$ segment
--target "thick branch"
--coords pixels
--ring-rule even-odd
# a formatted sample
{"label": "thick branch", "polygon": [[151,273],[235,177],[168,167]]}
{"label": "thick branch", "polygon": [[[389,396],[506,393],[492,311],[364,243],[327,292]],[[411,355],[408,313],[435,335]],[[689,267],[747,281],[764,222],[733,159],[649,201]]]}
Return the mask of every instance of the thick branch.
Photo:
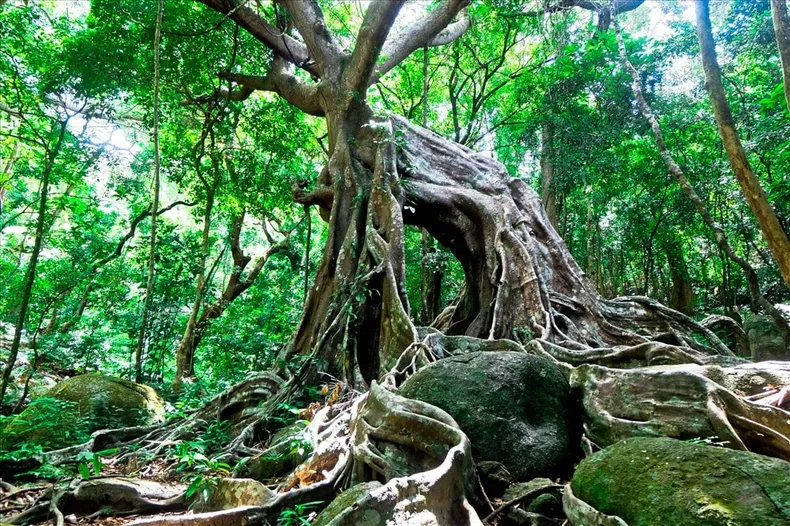
{"label": "thick branch", "polygon": [[390,30],[405,0],[379,0],[372,3],[367,10],[357,40],[349,66],[345,70],[344,86],[347,91],[363,91],[367,86],[368,79],[372,73]]}
{"label": "thick branch", "polygon": [[598,31],[604,31],[608,30],[612,19],[612,12],[615,15],[633,10],[641,6],[645,0],[560,0],[553,3],[547,1],[545,6],[542,10],[530,11],[524,14],[528,16],[537,16],[565,11],[572,8],[577,7],[595,12],[598,16]]}
{"label": "thick branch", "polygon": [[285,61],[276,57],[270,69],[265,76],[249,75],[225,72],[218,72],[219,77],[230,81],[239,87],[229,90],[225,87],[218,88],[214,93],[190,99],[184,104],[199,103],[207,103],[220,98],[236,101],[246,100],[255,91],[272,91],[281,96],[291,104],[308,114],[316,116],[323,116],[323,110],[319,104],[317,87],[306,83],[298,79],[288,71]]}
{"label": "thick branch", "polygon": [[310,55],[316,59],[320,76],[333,76],[338,71],[342,61],[343,52],[326,25],[322,11],[315,0],[282,0],[282,3],[291,15],[294,24],[304,40]]}
{"label": "thick branch", "polygon": [[334,189],[329,186],[319,186],[311,191],[306,191],[301,183],[297,183],[292,186],[294,202],[305,205],[318,205],[323,209],[331,210],[334,198]]}
{"label": "thick branch", "polygon": [[246,6],[244,0],[198,0],[203,4],[221,13],[226,14],[255,38],[271,49],[280,57],[318,77],[318,71],[314,63],[310,59],[307,47],[302,43],[283,33],[275,26],[264,19],[252,9]]}
{"label": "thick branch", "polygon": [[[382,52],[382,56],[386,57],[383,63],[375,70],[369,83],[373,83],[400,63],[414,51],[432,43],[438,36],[438,41],[442,43],[448,43],[449,34],[443,31],[460,12],[464,8],[469,4],[471,0],[445,0],[428,14],[391,37],[386,43]],[[461,35],[456,28],[452,33],[457,33],[456,38]]]}

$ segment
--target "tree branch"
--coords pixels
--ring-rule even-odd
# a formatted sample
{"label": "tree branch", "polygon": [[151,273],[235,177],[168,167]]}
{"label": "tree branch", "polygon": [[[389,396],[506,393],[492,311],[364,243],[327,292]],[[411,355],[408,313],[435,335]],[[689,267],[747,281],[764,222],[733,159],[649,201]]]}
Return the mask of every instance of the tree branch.
{"label": "tree branch", "polygon": [[371,3],[366,12],[349,65],[345,70],[345,77],[343,81],[345,90],[363,92],[368,85],[368,80],[372,73],[391,28],[400,10],[404,4],[404,0],[376,0]]}
{"label": "tree branch", "polygon": [[310,58],[307,47],[293,38],[285,34],[250,8],[245,5],[246,0],[198,0],[203,4],[219,12],[227,15],[254,37],[272,50],[278,56],[315,76],[319,76],[319,72]]}
{"label": "tree branch", "polygon": [[440,47],[451,43],[461,37],[471,26],[472,20],[465,11],[461,11],[459,15],[459,20],[450,24],[429,42],[427,46],[434,47]]}
{"label": "tree branch", "polygon": [[524,14],[528,16],[537,16],[548,13],[554,13],[564,11],[572,8],[577,7],[595,12],[598,16],[598,31],[604,31],[608,30],[612,20],[612,16],[633,10],[641,6],[645,0],[561,0],[552,4],[548,2],[542,11],[532,11]]}
{"label": "tree branch", "polygon": [[[94,272],[99,268],[120,256],[126,243],[135,236],[137,226],[143,221],[143,220],[151,215],[150,208],[137,216],[131,222],[129,231],[118,242],[116,248],[113,253],[102,259],[94,263],[92,268]],[[183,205],[186,206],[194,206],[194,204],[183,201],[177,201],[168,206],[160,209],[159,210],[156,215],[158,216],[168,211],[177,206]]]}
{"label": "tree branch", "polygon": [[338,72],[342,63],[343,52],[325,23],[323,13],[315,0],[281,0],[282,4],[290,14],[294,24],[306,43],[308,52],[316,60],[320,76],[324,77],[328,75],[332,77]]}
{"label": "tree branch", "polygon": [[183,104],[207,103],[220,98],[236,101],[246,100],[255,91],[271,91],[277,93],[290,103],[306,113],[315,116],[322,116],[324,112],[319,103],[317,85],[311,85],[296,78],[288,69],[287,62],[276,56],[270,69],[264,76],[258,76],[224,72],[219,72],[218,76],[235,84],[239,88],[229,90],[225,87],[221,87],[210,94],[192,98],[187,95],[187,101]]}
{"label": "tree branch", "polygon": [[317,186],[314,190],[310,191],[305,190],[307,184],[306,181],[293,183],[292,189],[294,202],[299,204],[308,205],[317,205],[327,210],[331,210],[334,198],[334,189],[330,186]]}
{"label": "tree branch", "polygon": [[374,72],[368,84],[375,83],[378,79],[400,63],[414,51],[427,45],[432,45],[433,40],[437,38],[437,45],[452,42],[448,38],[454,34],[456,39],[463,33],[458,31],[461,26],[456,26],[452,31],[444,32],[445,28],[450,29],[448,26],[460,11],[469,4],[472,0],[444,0],[428,14],[394,35],[387,41],[381,54],[386,57],[383,63]]}

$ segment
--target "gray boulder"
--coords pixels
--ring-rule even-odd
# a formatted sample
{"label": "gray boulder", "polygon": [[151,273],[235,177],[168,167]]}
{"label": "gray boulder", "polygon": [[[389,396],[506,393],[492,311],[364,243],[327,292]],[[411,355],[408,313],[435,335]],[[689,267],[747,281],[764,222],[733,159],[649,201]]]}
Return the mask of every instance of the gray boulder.
{"label": "gray boulder", "polygon": [[419,371],[408,379],[399,389],[399,395],[433,404],[450,414],[470,439],[473,457],[476,462],[488,461],[501,462],[515,480],[529,480],[539,477],[555,478],[569,474],[576,459],[581,431],[577,425],[581,420],[568,383],[559,369],[546,359],[519,352],[476,352],[441,360]]}

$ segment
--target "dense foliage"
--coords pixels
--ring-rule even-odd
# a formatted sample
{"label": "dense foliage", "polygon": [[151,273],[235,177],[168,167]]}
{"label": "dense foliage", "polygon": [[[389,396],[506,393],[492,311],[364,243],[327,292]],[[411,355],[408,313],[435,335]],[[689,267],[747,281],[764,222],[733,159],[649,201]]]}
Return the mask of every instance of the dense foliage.
{"label": "dense foliage", "polygon": [[[151,211],[153,34],[156,14],[145,1],[95,0],[90,3],[4,1],[0,7],[0,165],[0,313],[3,348],[10,348],[33,252],[40,251],[23,323],[22,353],[13,365],[2,411],[20,407],[46,376],[96,371],[131,377],[145,288]],[[599,31],[589,10],[569,9],[536,16],[529,1],[476,1],[469,9],[473,28],[451,45],[417,51],[372,90],[368,98],[376,109],[402,115],[446,137],[496,157],[554,203],[556,228],[602,296],[647,295],[699,317],[711,313],[750,316],[745,275],[717,248],[713,235],[665,169],[647,123],[634,105],[628,72],[620,65],[613,31]],[[292,187],[312,183],[325,160],[325,123],[304,114],[272,94],[258,92],[243,102],[210,94],[225,93],[232,86],[220,72],[250,73],[270,60],[261,47],[243,45],[253,37],[197,3],[165,3],[161,50],[161,149],[163,178],[152,307],[143,355],[143,378],[167,390],[175,378],[175,355],[190,320],[217,303],[234,272],[248,275],[267,248],[286,242],[283,249],[270,255],[248,290],[223,306],[196,346],[194,385],[183,396],[203,397],[274,364],[299,319],[307,289],[318,264],[326,228],[316,209],[293,204]],[[685,2],[647,3],[624,18],[628,55],[642,75],[648,101],[659,118],[672,152],[737,252],[756,268],[762,290],[774,304],[790,299],[726,159],[706,94],[691,10]],[[714,24],[728,97],[750,160],[786,231],[790,224],[790,126],[768,0],[714,3]],[[416,228],[406,230],[407,290],[414,318],[426,324],[426,282],[439,283],[439,308],[452,304],[463,284],[463,271],[450,253]],[[324,2],[330,27],[348,39],[361,14],[352,2]],[[233,253],[236,248],[253,261],[241,270]],[[552,166],[553,181],[540,188],[546,163]],[[692,288],[693,298],[678,299],[678,287]],[[268,3],[260,7],[274,18],[284,15]]]}

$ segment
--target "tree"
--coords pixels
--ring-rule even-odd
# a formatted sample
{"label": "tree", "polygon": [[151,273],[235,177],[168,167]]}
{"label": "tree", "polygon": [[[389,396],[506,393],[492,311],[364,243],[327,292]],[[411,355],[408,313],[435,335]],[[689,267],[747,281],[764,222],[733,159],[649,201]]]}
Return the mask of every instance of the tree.
{"label": "tree", "polygon": [[[297,202],[317,205],[330,212],[328,242],[299,327],[284,356],[288,358],[300,355],[310,357],[314,368],[344,369],[349,380],[356,369],[367,383],[392,366],[416,337],[404,291],[403,223],[420,225],[454,253],[464,267],[467,284],[461,299],[441,329],[450,334],[492,338],[515,337],[520,331],[555,342],[570,338],[600,345],[635,344],[649,340],[629,330],[635,326],[628,320],[617,329],[611,322],[612,309],[592,288],[547,219],[538,195],[521,181],[510,178],[501,165],[396,117],[378,116],[367,102],[368,88],[410,54],[427,43],[442,44],[460,36],[467,26],[466,18],[450,23],[469,2],[448,0],[402,30],[389,34],[402,2],[373,2],[365,15],[352,53],[343,50],[327,25],[320,7],[314,2],[287,2],[283,4],[302,42],[290,35],[273,38],[289,27],[278,28],[244,5],[208,0],[203,3],[233,19],[275,53],[271,68],[264,77],[222,73],[238,85],[230,97],[243,99],[256,89],[273,90],[307,113],[326,117],[329,138],[329,161],[314,189],[297,196]],[[321,81],[316,84],[292,72],[294,65]],[[652,310],[645,316],[662,318],[664,314]],[[674,322],[663,320],[657,331]]]}
{"label": "tree", "polygon": [[[682,438],[707,424],[733,447],[764,449],[790,459],[789,430],[784,410],[753,405],[698,373],[705,367],[672,371],[652,365],[726,363],[733,353],[705,324],[643,296],[605,300],[597,290],[668,291],[670,280],[689,281],[683,266],[661,261],[660,245],[671,260],[684,246],[668,238],[678,196],[644,127],[625,133],[632,117],[631,96],[614,81],[598,78],[616,67],[612,35],[585,26],[553,62],[552,72],[533,85],[518,54],[531,43],[518,30],[490,33],[481,47],[468,40],[469,19],[479,15],[511,29],[511,22],[492,17],[492,6],[457,0],[440,0],[421,18],[397,21],[403,1],[373,0],[358,17],[336,3],[300,0],[255,5],[237,0],[203,0],[217,13],[175,8],[166,33],[176,35],[176,23],[192,21],[211,44],[209,65],[166,38],[172,63],[162,59],[169,121],[180,101],[199,111],[168,131],[173,140],[164,140],[166,169],[180,189],[199,202],[193,229],[162,221],[159,232],[156,292],[150,315],[166,321],[167,329],[149,333],[160,352],[144,367],[162,379],[171,361],[173,335],[182,335],[175,382],[192,372],[195,350],[211,320],[233,332],[242,321],[221,311],[237,314],[246,300],[261,303],[251,282],[262,272],[265,256],[252,265],[252,251],[243,243],[245,215],[257,214],[270,249],[277,246],[268,228],[286,212],[246,196],[273,190],[268,183],[236,184],[235,170],[265,173],[258,157],[240,147],[253,128],[236,108],[276,99],[275,93],[307,114],[320,118],[318,140],[327,139],[325,165],[314,184],[292,176],[293,201],[308,210],[315,205],[327,223],[324,253],[296,331],[277,361],[264,359],[235,376],[244,380],[187,417],[157,427],[96,435],[86,447],[131,436],[139,447],[120,456],[154,453],[193,437],[212,418],[226,422],[232,439],[217,448],[221,461],[246,456],[293,410],[294,400],[306,401],[324,375],[334,383],[337,402],[321,408],[311,424],[318,438],[316,453],[292,476],[310,475],[310,484],[286,483],[256,512],[256,520],[268,520],[283,507],[320,494],[322,500],[341,486],[383,477],[387,483],[342,513],[359,515],[373,508],[396,523],[399,513],[431,513],[439,524],[475,523],[474,489],[468,439],[445,412],[394,391],[411,373],[440,357],[467,349],[528,351],[556,364],[585,396],[585,406],[608,432],[615,424],[623,434],[653,434],[665,425]],[[414,225],[452,252],[462,267],[465,281],[458,300],[439,314],[431,328],[418,327],[409,310],[406,251],[419,252],[418,233]],[[586,276],[548,217],[540,198],[525,178],[541,173],[535,162],[524,179],[511,176],[502,162],[469,147],[480,143],[498,153],[517,145],[505,160],[514,173],[536,158],[544,123],[555,123],[551,152],[568,176],[562,187],[572,206],[561,205],[567,236],[588,263]],[[452,46],[437,63],[438,88],[431,93],[423,54],[421,90],[369,89],[399,69],[400,81],[417,69],[409,54],[421,48]],[[140,54],[119,52],[121,59],[148,58],[151,32],[163,32],[160,2],[156,26],[117,8],[110,16],[132,35],[123,42],[146,42]],[[415,116],[439,90],[443,94],[434,127],[464,145],[381,109],[389,96],[401,101],[405,114]],[[223,68],[211,83],[200,75],[178,70],[183,63]],[[606,283],[603,260],[608,250],[619,252],[620,274]],[[199,109],[211,104],[231,110],[206,128]],[[611,23],[599,3],[559,2],[558,8],[593,6],[601,29]],[[135,268],[151,268],[150,245],[138,243]],[[602,410],[622,386],[624,416]],[[687,245],[700,240],[700,258],[710,257],[703,234],[678,234]],[[300,303],[303,282],[292,279],[279,282]],[[250,120],[263,127],[283,125],[283,119],[257,115]],[[128,90],[147,102],[150,85],[147,79]],[[621,240],[616,229],[638,222],[633,239]],[[296,135],[304,143],[305,131],[289,124],[280,136]],[[667,149],[654,117],[656,141],[667,161]],[[226,284],[210,278],[224,265]],[[493,94],[507,94],[507,103],[498,104]],[[308,237],[305,274],[311,273]],[[544,93],[566,81],[569,89]],[[265,142],[252,141],[252,147],[268,151]],[[423,258],[416,257],[408,271],[416,271]],[[688,296],[688,287],[678,283],[679,296]],[[538,97],[523,93],[538,84]],[[277,312],[282,307],[266,302],[265,309]],[[57,508],[57,498],[38,508]],[[763,432],[778,423],[777,436]],[[223,257],[225,238],[232,262]],[[706,417],[686,418],[687,410]],[[532,108],[528,123],[519,118]],[[268,269],[286,262],[277,257]]]}
{"label": "tree", "polygon": [[[616,18],[612,16],[622,65],[630,73],[632,80],[632,89],[640,111],[649,124],[654,136],[656,145],[667,169],[691,202],[705,223],[713,232],[717,244],[726,255],[741,268],[746,276],[754,307],[758,307],[771,315],[776,322],[787,334],[790,330],[783,316],[762,294],[756,272],[749,262],[734,251],[723,228],[714,220],[704,203],[667,147],[663,132],[656,116],[645,99],[640,74],[628,59],[625,43]],[[673,275],[673,283],[687,273],[682,257],[675,266],[670,259],[670,265]],[[690,296],[689,292],[678,289],[678,295]],[[677,254],[677,249],[668,244],[668,249]]]}
{"label": "tree", "polygon": [[771,10],[777,45],[779,51],[784,83],[784,90],[788,111],[790,111],[790,16],[788,16],[787,4],[785,0],[771,0]]}
{"label": "tree", "polygon": [[[48,207],[53,180],[62,172],[66,173],[75,167],[62,159],[71,157],[75,148],[75,137],[68,129],[70,120],[78,113],[86,110],[87,103],[77,103],[77,110],[54,79],[67,75],[68,65],[63,59],[44,64],[37,58],[54,52],[59,32],[68,28],[53,27],[41,10],[35,8],[11,14],[3,20],[2,29],[8,36],[4,39],[0,64],[0,85],[3,89],[0,99],[0,137],[14,141],[14,158],[21,147],[31,153],[31,163],[37,171],[40,184],[36,198],[37,210],[32,249],[25,270],[12,342],[0,383],[0,404],[4,399],[18,355],[27,320],[37,276],[38,265],[51,217],[51,211]],[[12,163],[6,166],[6,173],[10,172]]]}
{"label": "tree", "polygon": [[706,82],[706,87],[711,101],[721,137],[733,170],[766,241],[778,265],[785,284],[790,288],[790,242],[751,167],[738,135],[721,78],[721,71],[717,60],[714,40],[711,27],[708,0],[702,0],[696,3],[697,30]]}
{"label": "tree", "polygon": [[[154,152],[154,165],[152,191],[152,210],[157,211],[159,207],[161,177],[160,173],[161,167],[159,140],[159,104],[160,82],[160,44],[164,4],[163,0],[158,0],[156,25],[154,37],[154,60],[153,97],[153,128],[152,132]],[[151,227],[147,282],[143,302],[143,307],[135,355],[134,377],[136,382],[141,382],[143,374],[143,357],[153,296],[156,260],[156,248],[157,218],[158,214],[151,213]]]}

